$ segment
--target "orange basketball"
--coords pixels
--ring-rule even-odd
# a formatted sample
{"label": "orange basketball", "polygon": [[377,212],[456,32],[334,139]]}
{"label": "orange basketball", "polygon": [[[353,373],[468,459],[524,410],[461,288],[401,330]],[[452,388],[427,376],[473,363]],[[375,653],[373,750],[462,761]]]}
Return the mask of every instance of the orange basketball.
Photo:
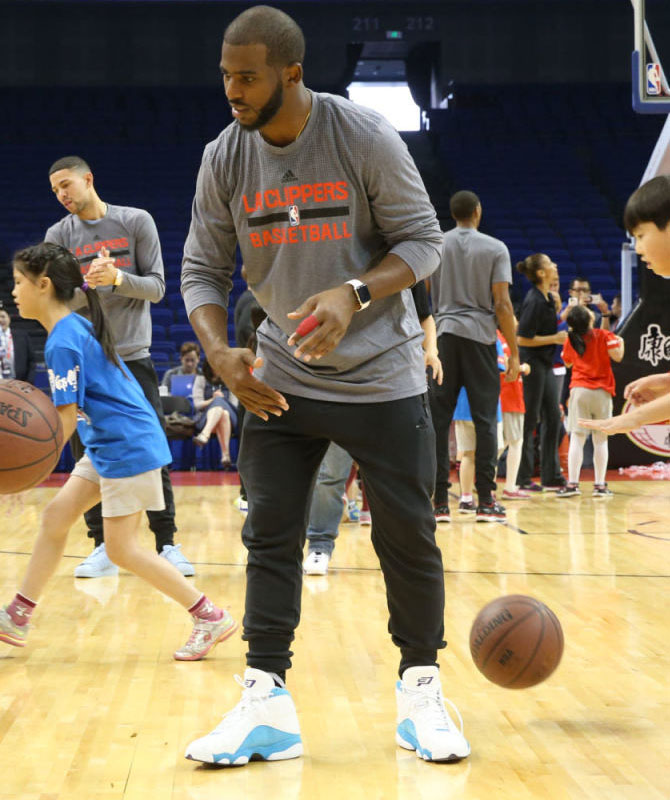
{"label": "orange basketball", "polygon": [[47,395],[32,385],[18,380],[0,380],[0,494],[9,494],[22,491],[40,483],[52,472],[58,460],[63,441],[63,431],[59,414]]}
{"label": "orange basketball", "polygon": [[531,597],[522,595],[511,595],[495,599],[482,608],[472,626],[470,634],[470,649],[474,663],[487,679],[505,688],[519,689],[536,685],[553,673],[561,659],[564,642],[561,625],[555,614],[543,603]]}

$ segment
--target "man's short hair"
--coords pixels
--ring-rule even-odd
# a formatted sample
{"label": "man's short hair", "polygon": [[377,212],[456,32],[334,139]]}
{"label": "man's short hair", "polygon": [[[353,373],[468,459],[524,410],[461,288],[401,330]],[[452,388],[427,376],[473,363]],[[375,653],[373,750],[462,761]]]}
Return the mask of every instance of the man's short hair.
{"label": "man's short hair", "polygon": [[87,162],[79,156],[74,155],[72,156],[67,156],[59,159],[50,166],[48,174],[50,176],[54,173],[61,170],[68,169],[84,173],[92,172]]}
{"label": "man's short hair", "polygon": [[261,44],[267,47],[267,64],[273,66],[284,67],[290,64],[303,62],[305,54],[305,40],[301,29],[291,17],[276,8],[260,5],[248,9],[236,17],[227,27],[224,34],[224,43],[231,45],[244,45]]}
{"label": "man's short hair", "polygon": [[571,279],[569,286],[569,289],[573,291],[575,283],[587,283],[591,287],[590,281],[587,277],[583,276],[576,276]]}
{"label": "man's short hair", "polygon": [[670,175],[659,175],[646,182],[633,193],[627,202],[624,213],[624,226],[631,235],[640,223],[653,222],[659,230],[664,230],[670,221]]}
{"label": "man's short hair", "polygon": [[463,190],[455,193],[450,200],[450,212],[453,218],[457,222],[466,221],[472,218],[477,208],[480,204],[480,200],[474,192]]}

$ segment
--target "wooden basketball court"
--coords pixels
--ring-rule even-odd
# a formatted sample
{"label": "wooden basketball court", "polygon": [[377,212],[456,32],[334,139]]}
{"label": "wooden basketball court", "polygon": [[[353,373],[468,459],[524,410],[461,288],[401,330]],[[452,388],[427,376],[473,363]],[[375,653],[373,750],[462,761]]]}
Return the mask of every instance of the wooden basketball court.
{"label": "wooden basketball court", "polygon": [[[302,615],[289,682],[301,720],[305,756],[301,759],[236,768],[210,768],[182,758],[186,743],[212,729],[240,697],[233,673],[243,673],[245,645],[237,634],[199,663],[176,663],[170,654],[189,637],[190,623],[183,610],[131,575],[86,581],[72,578],[73,567],[91,551],[81,526],[73,531],[61,566],[37,610],[28,644],[23,650],[0,644],[0,800],[213,800],[242,798],[383,800],[453,798],[509,800],[574,798],[655,800],[670,797],[670,628],[667,598],[670,591],[670,487],[663,481],[617,481],[611,500],[592,500],[589,489],[581,498],[558,499],[551,494],[508,506],[508,525],[478,525],[464,517],[437,529],[445,564],[447,649],[440,657],[444,692],[460,707],[473,756],[458,764],[427,764],[394,743],[397,652],[389,640],[383,581],[370,541],[370,528],[343,524],[328,576],[305,578]],[[523,691],[504,690],[487,682],[472,665],[468,648],[469,626],[480,607],[496,596],[513,593],[530,594],[546,602],[560,618],[565,636],[564,660],[548,682]],[[179,542],[196,565],[198,585],[242,620],[246,553],[239,538],[243,519],[233,505],[236,485],[176,485]],[[41,507],[56,490],[42,487],[21,497],[0,499],[0,582],[3,602],[10,600],[28,560]]]}

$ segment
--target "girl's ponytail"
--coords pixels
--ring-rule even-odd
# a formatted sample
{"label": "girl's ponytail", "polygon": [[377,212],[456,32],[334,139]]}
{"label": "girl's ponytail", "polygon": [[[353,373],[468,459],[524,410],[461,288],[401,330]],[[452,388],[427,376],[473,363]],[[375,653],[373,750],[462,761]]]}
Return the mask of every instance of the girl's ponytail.
{"label": "girl's ponytail", "polygon": [[581,305],[575,305],[570,310],[567,316],[566,320],[569,327],[568,335],[570,343],[580,357],[584,354],[586,347],[585,337],[589,330],[592,319],[591,314],[587,308]]}
{"label": "girl's ponytail", "polygon": [[118,367],[120,368],[120,364],[118,356],[116,352],[114,339],[110,327],[109,321],[100,301],[99,295],[96,290],[88,286],[87,281],[83,281],[80,287],[85,294],[95,335],[99,342],[107,358]]}

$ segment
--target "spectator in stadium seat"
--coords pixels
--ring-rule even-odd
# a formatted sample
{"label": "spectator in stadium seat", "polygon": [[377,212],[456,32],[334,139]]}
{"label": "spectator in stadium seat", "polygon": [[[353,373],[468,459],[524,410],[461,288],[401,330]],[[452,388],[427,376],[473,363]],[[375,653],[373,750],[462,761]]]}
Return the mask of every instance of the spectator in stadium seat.
{"label": "spectator in stadium seat", "polygon": [[621,297],[618,293],[613,299],[610,307],[609,318],[609,330],[613,332],[620,326],[622,312]]}
{"label": "spectator in stadium seat", "polygon": [[221,464],[225,469],[231,464],[229,445],[232,432],[237,426],[237,410],[238,402],[218,376],[213,371],[208,361],[204,360],[202,374],[196,376],[193,386],[193,403],[196,414],[196,435],[193,440],[199,447],[204,447],[208,442],[212,433],[216,434],[220,444],[222,453]]}
{"label": "spectator in stadium seat", "polygon": [[594,313],[595,318],[594,327],[601,327],[608,331],[610,323],[609,320],[610,309],[607,303],[600,294],[592,294],[590,282],[587,277],[577,276],[570,281],[569,298],[560,310],[559,317],[561,322],[565,322],[571,306],[578,303],[587,307]]}
{"label": "spectator in stadium seat", "polygon": [[33,346],[27,332],[19,329],[12,330],[10,316],[0,303],[0,379],[14,378],[33,384],[36,362]]}
{"label": "spectator in stadium seat", "polygon": [[170,391],[172,377],[176,375],[184,375],[201,374],[201,370],[199,364],[201,350],[199,344],[193,341],[185,341],[180,348],[180,366],[171,368],[165,372],[161,383]]}

